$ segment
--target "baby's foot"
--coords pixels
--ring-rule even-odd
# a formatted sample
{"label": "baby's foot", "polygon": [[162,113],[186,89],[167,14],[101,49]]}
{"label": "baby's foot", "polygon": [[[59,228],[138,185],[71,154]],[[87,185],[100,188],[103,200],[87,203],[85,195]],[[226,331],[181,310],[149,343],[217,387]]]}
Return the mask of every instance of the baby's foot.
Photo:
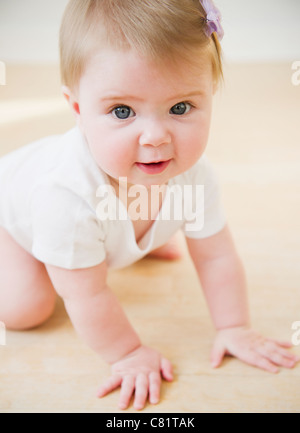
{"label": "baby's foot", "polygon": [[178,259],[182,258],[183,254],[182,253],[177,235],[174,235],[166,244],[151,252],[148,256],[149,257],[166,260],[178,260]]}

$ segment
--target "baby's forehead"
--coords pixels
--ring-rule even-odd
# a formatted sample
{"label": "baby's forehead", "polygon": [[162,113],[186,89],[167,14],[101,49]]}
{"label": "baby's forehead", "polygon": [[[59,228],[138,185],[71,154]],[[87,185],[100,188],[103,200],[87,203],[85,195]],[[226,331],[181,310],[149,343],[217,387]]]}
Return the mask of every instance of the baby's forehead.
{"label": "baby's forehead", "polygon": [[205,61],[199,62],[193,66],[185,62],[180,62],[176,63],[167,61],[159,63],[143,56],[133,50],[129,51],[105,50],[94,54],[90,59],[85,71],[80,80],[80,94],[83,95],[88,93],[98,100],[107,103],[118,102],[126,100],[129,104],[132,101],[137,102],[146,101],[156,103],[178,102],[179,99],[186,100],[190,98],[210,94],[213,84],[213,77],[212,68],[209,62]]}
{"label": "baby's forehead", "polygon": [[168,77],[177,76],[182,76],[183,79],[199,79],[199,76],[206,74],[212,70],[212,63],[210,54],[205,50],[194,52],[189,55],[179,56],[181,55],[174,56],[154,57],[148,56],[132,48],[124,49],[116,49],[108,46],[101,49],[97,50],[90,54],[85,64],[85,72],[87,71],[96,74],[104,71],[111,72],[118,71],[118,75],[120,79],[127,75],[140,73],[144,76]]}

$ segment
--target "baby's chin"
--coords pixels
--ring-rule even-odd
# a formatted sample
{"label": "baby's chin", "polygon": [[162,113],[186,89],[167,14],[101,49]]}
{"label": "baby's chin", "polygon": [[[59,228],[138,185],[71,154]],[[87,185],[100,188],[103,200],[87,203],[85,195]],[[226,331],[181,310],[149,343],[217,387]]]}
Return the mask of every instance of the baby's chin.
{"label": "baby's chin", "polygon": [[138,175],[140,176],[122,176],[118,177],[114,176],[108,176],[111,184],[115,189],[118,188],[125,189],[125,188],[129,189],[131,187],[138,189],[138,187],[142,187],[148,189],[154,186],[158,186],[167,184],[172,177],[172,176]]}

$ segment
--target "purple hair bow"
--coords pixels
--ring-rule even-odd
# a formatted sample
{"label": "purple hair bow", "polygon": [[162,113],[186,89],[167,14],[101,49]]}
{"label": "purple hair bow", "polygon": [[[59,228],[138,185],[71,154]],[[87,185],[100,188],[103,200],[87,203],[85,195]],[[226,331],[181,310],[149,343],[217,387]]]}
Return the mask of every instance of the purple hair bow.
{"label": "purple hair bow", "polygon": [[223,28],[221,24],[221,14],[219,10],[217,9],[212,0],[200,0],[200,3],[204,9],[206,13],[206,20],[207,24],[206,29],[206,34],[209,38],[211,36],[213,32],[216,32],[220,41],[224,37],[224,32]]}

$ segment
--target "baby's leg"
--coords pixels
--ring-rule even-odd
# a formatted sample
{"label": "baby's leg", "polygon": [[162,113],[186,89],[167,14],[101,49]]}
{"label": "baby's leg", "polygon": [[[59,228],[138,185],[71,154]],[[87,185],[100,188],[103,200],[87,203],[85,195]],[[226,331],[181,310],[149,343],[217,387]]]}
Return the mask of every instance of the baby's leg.
{"label": "baby's leg", "polygon": [[0,227],[0,321],[3,322],[8,329],[20,330],[32,328],[41,324],[50,317],[54,310],[56,299],[56,294],[49,278],[44,264],[38,261],[17,244],[7,231]]}

